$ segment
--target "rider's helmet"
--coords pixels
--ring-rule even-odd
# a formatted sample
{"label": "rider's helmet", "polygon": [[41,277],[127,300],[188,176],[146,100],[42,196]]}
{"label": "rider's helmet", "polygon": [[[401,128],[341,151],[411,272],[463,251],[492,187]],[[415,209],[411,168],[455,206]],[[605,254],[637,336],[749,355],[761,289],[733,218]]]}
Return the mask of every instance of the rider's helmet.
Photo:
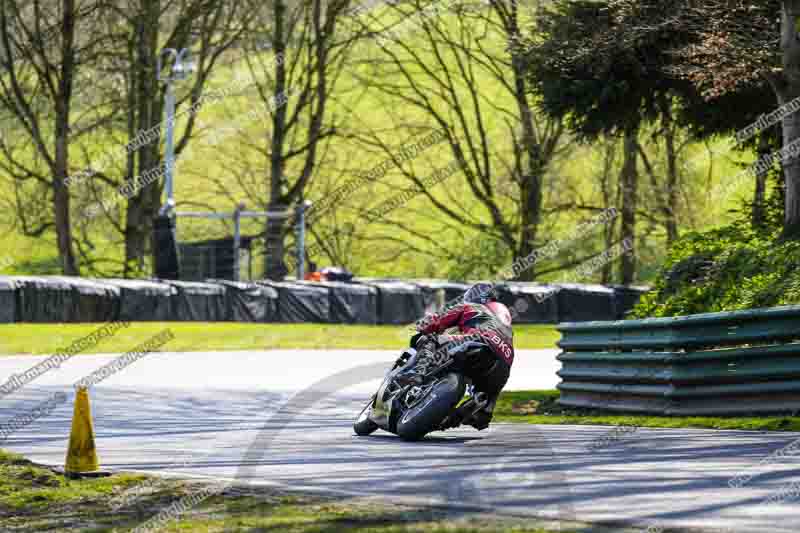
{"label": "rider's helmet", "polygon": [[506,306],[498,301],[499,296],[497,290],[493,284],[487,283],[478,283],[465,292],[463,299],[464,303],[471,303],[485,305],[499,320],[504,326],[511,326],[512,320],[512,315]]}
{"label": "rider's helmet", "polygon": [[498,298],[497,292],[493,284],[487,283],[477,283],[465,292],[463,299],[464,303],[486,304],[497,300]]}

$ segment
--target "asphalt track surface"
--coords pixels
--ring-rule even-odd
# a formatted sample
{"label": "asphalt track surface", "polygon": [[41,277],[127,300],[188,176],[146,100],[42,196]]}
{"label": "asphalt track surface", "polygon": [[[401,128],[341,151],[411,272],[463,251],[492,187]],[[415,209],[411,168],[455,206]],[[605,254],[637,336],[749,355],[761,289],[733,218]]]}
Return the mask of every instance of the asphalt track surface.
{"label": "asphalt track surface", "polygon": [[[421,443],[407,443],[380,431],[365,439],[352,435],[352,420],[394,354],[387,351],[266,351],[150,355],[94,387],[91,394],[98,452],[103,467],[249,483],[275,484],[293,489],[350,495],[366,495],[447,509],[485,511],[518,517],[626,525],[628,531],[687,530],[745,532],[800,532],[800,503],[795,495],[778,504],[764,504],[768,497],[800,487],[797,456],[790,454],[767,464],[759,461],[799,438],[800,434],[701,430],[638,429],[594,450],[591,446],[613,431],[609,427],[496,424],[481,433],[470,428],[434,434]],[[67,392],[70,400],[1,442],[0,446],[46,464],[63,465],[74,397],[70,385],[114,358],[110,356],[78,356],[0,400],[0,424],[27,411],[56,392]],[[552,388],[556,384],[554,350],[520,351],[508,389]],[[0,382],[44,359],[34,357],[0,357]],[[741,475],[753,476],[743,487],[730,488],[727,481]]]}

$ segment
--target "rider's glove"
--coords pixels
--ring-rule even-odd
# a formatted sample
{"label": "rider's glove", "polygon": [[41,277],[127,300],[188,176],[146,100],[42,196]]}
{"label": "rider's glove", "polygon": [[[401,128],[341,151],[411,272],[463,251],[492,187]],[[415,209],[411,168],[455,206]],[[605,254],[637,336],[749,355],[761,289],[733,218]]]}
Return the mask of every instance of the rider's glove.
{"label": "rider's glove", "polygon": [[430,350],[435,350],[437,345],[436,336],[432,335],[417,334],[413,340],[413,346],[419,350],[426,348]]}
{"label": "rider's glove", "polygon": [[424,338],[425,336],[424,334],[420,332],[421,333],[417,333],[411,337],[410,342],[410,347],[415,348],[416,348],[420,339]]}

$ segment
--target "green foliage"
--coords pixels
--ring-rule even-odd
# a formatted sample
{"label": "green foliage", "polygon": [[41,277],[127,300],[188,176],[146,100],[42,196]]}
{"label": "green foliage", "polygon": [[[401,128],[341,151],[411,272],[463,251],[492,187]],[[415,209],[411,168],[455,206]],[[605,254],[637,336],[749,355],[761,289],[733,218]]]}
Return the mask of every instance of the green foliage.
{"label": "green foliage", "polygon": [[[767,192],[764,204],[764,213],[765,215],[764,228],[758,228],[762,231],[771,232],[783,227],[785,208],[785,182],[782,168],[776,166],[768,171],[767,178]],[[779,145],[774,150],[781,149]]]}
{"label": "green foliage", "polygon": [[545,12],[537,21],[533,38],[527,47],[532,82],[542,95],[542,108],[553,116],[565,117],[572,131],[583,139],[594,139],[603,134],[638,127],[643,120],[654,119],[659,113],[659,102],[665,102],[669,94],[680,88],[686,90],[686,83],[667,76],[655,66],[663,63],[665,51],[674,43],[676,35],[659,32],[631,32],[624,41],[616,38],[625,28],[618,27],[621,14],[612,2],[582,1],[557,3],[556,9]]}
{"label": "green foliage", "polygon": [[800,242],[778,240],[779,231],[774,229],[770,232],[752,230],[744,221],[703,233],[691,233],[678,240],[672,247],[652,291],[643,297],[633,313],[634,318],[675,316],[706,312],[725,311],[800,303],[800,270],[796,269],[800,261]]}
{"label": "green foliage", "polygon": [[[394,166],[382,178],[337,201],[330,215],[314,220],[314,229],[325,239],[347,223],[358,227],[357,239],[341,241],[353,248],[342,248],[342,264],[362,276],[447,277],[454,279],[492,278],[513,259],[505,244],[484,235],[450,230],[450,221],[422,195],[415,196],[405,209],[393,213],[410,231],[399,231],[395,225],[365,224],[359,212],[393,199],[409,183]],[[203,105],[196,117],[203,125],[177,161],[176,197],[194,210],[232,211],[234,202],[246,199],[250,209],[264,209],[266,160],[260,145],[270,127],[261,116],[251,116],[257,94],[251,83],[240,92]],[[417,129],[428,126],[423,117],[408,106],[391,105],[394,101],[373,90],[354,90],[376,74],[369,65],[375,63],[379,50],[373,40],[366,40],[354,49],[352,65],[343,71],[341,87],[330,102],[332,116],[351,116],[346,122],[366,132],[376,132],[387,145],[399,148],[418,139]],[[605,206],[597,179],[603,168],[603,153],[599,144],[570,147],[543,178],[545,193],[543,218],[536,237],[540,245],[566,238],[583,218],[586,212],[568,207],[577,198],[585,205]],[[82,253],[82,275],[119,277],[124,270],[122,236],[104,216],[86,218],[82,212],[98,198],[113,198],[119,195],[99,180],[92,180],[92,186],[71,188],[74,238]],[[649,74],[619,46],[605,45],[630,61],[616,65],[597,58],[593,47],[584,47],[585,61],[574,65],[568,55],[556,66],[581,70],[575,81],[576,100],[589,113],[597,98],[612,111],[593,122],[600,127],[629,103],[619,90],[625,88],[628,67],[637,81],[647,82]],[[17,193],[1,175],[0,188],[10,205],[0,215],[3,250],[0,254],[0,274],[60,274],[61,264],[57,256],[52,227],[37,235],[25,235],[10,202]],[[330,138],[320,170],[306,194],[308,199],[319,203],[333,190],[386,161],[388,156],[344,135]],[[709,203],[703,191],[731,169],[726,158],[718,158],[708,173],[705,166],[692,164],[684,180],[686,207],[679,211],[682,230],[728,219],[729,200]],[[507,140],[511,133],[502,114],[485,113],[486,134],[498,146],[491,184],[506,200],[500,202],[503,218],[512,218],[521,193],[503,166],[515,156]],[[455,175],[429,191],[442,203],[463,202],[466,213],[491,226],[491,218],[477,203],[463,178]],[[181,242],[228,237],[233,227],[227,222],[180,218],[176,232]],[[640,221],[639,254],[641,265],[638,281],[648,282],[663,256],[663,233],[646,231]],[[74,167],[82,169],[108,152],[121,155],[114,135],[97,134],[71,150]],[[603,249],[599,227],[592,239],[576,239],[562,254],[540,265],[539,271]],[[475,65],[481,95],[491,96],[491,106],[511,109],[515,102],[493,75]],[[425,178],[453,156],[444,142],[431,147],[413,161],[413,172]],[[244,59],[219,66],[210,76],[208,91],[225,89],[237,79],[251,75]],[[435,54],[409,33],[407,52],[395,45],[395,53],[428,59]],[[509,44],[497,32],[489,32],[480,44],[496,55]],[[641,145],[658,173],[664,168],[662,155],[652,142],[643,141]],[[41,209],[50,210],[50,203],[37,188],[24,192],[26,207],[41,197]],[[263,232],[263,220],[243,220],[243,235],[257,235]],[[570,104],[555,80],[551,79],[550,102]],[[147,277],[152,271],[135,263],[126,266],[131,277]],[[590,34],[595,22],[590,18],[574,29],[575,38]],[[340,261],[320,251],[310,257],[321,266]],[[441,15],[454,31],[461,31],[458,20],[448,13]],[[457,63],[450,53],[441,57],[448,69],[457,72]],[[701,146],[690,146],[687,152],[700,160],[705,155]],[[187,124],[188,113],[177,119],[177,132],[180,136]],[[79,96],[86,102],[96,98],[91,85]],[[255,276],[259,276],[264,257],[253,258]],[[735,117],[742,104],[725,109],[724,116]],[[542,279],[560,280],[567,272],[553,272]],[[422,74],[412,70],[415,85],[425,82]],[[522,34],[524,38],[536,28],[525,22]],[[769,99],[752,97],[748,100],[774,106]],[[397,76],[387,76],[384,83],[403,81]],[[553,42],[553,52],[570,51]],[[615,85],[606,84],[604,74],[614,77]],[[467,87],[458,87],[460,96],[467,98]],[[610,164],[609,176],[617,174],[616,164]],[[702,109],[710,113],[719,107],[703,105]],[[32,212],[22,211],[28,219],[37,219]],[[258,61],[270,61],[269,51]],[[315,246],[315,236],[309,236],[309,246]],[[399,132],[386,125],[403,125]],[[585,282],[599,281],[599,273]],[[260,253],[263,240],[253,247]],[[588,15],[597,9],[587,4]],[[432,248],[427,237],[437,238]],[[382,26],[396,22],[391,16]],[[295,165],[288,173],[301,171]],[[396,12],[387,8],[386,17]]]}
{"label": "green foliage", "polygon": [[[591,140],[601,133],[618,131],[655,117],[663,111],[665,98],[678,104],[675,120],[697,138],[706,138],[714,134],[734,132],[750,124],[763,113],[769,113],[776,105],[775,95],[763,76],[753,76],[745,82],[736,74],[737,83],[729,83],[726,90],[703,91],[709,87],[698,81],[696,59],[740,67],[744,65],[753,66],[753,57],[743,54],[734,61],[717,60],[716,56],[738,50],[739,46],[708,48],[708,22],[693,19],[697,12],[691,2],[640,2],[636,0],[571,0],[557,2],[537,20],[530,39],[525,45],[531,80],[542,95],[542,108],[552,115],[565,117],[572,130],[583,138]],[[779,6],[747,6],[758,11],[760,16],[779,11]],[[702,8],[729,12],[728,4],[711,7],[710,3]],[[722,67],[715,65],[702,74],[704,79]]]}
{"label": "green foliage", "polygon": [[80,482],[69,481],[49,468],[35,464],[16,454],[0,449],[0,517],[9,512],[12,516],[22,511],[30,513],[47,509],[51,507],[73,503],[77,504],[88,498],[109,497],[116,490],[121,490],[142,480],[143,476],[128,474],[122,474],[107,478],[87,479]]}
{"label": "green foliage", "polygon": [[479,234],[472,244],[457,250],[463,255],[457,260],[451,263],[447,276],[451,280],[486,279],[494,278],[503,267],[511,262],[511,257],[508,247],[501,241],[485,234]]}

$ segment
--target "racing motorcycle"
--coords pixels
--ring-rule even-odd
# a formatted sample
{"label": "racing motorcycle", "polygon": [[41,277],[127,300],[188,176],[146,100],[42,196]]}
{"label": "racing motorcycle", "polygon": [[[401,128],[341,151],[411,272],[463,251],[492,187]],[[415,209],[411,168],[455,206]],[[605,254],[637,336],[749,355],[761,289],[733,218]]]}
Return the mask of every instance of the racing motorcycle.
{"label": "racing motorcycle", "polygon": [[[416,373],[419,355],[413,347],[405,350],[388,371],[377,392],[363,408],[353,426],[357,435],[366,436],[381,428],[408,441],[420,440],[428,433],[457,427],[463,423],[468,423],[472,417],[488,404],[488,396],[483,393],[475,393],[470,379],[458,370],[458,363],[478,354],[489,346],[480,339],[452,342],[447,341],[446,336],[440,336],[437,340],[432,364]],[[409,373],[419,377],[409,382]],[[464,399],[466,391],[468,398]]]}

